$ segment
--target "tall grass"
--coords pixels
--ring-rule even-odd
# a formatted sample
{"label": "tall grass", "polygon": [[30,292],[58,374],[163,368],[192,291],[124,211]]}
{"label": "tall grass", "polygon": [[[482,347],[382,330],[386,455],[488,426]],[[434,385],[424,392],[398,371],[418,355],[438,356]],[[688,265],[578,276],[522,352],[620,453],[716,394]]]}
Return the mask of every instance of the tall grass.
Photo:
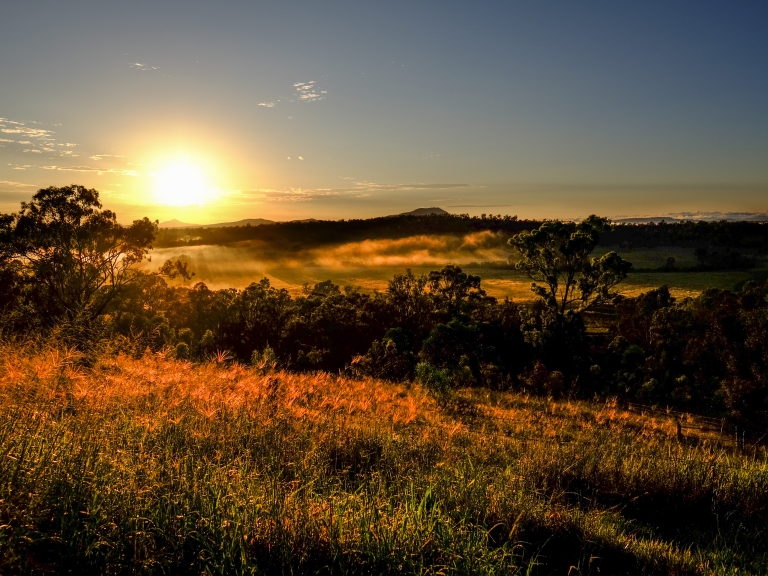
{"label": "tall grass", "polygon": [[691,574],[768,572],[764,528],[768,523],[768,461],[762,447],[738,450],[713,431],[678,439],[674,418],[637,416],[613,404],[559,402],[513,394],[465,391],[437,402],[423,389],[370,380],[351,380],[329,375],[267,374],[225,361],[194,365],[149,354],[140,359],[104,355],[84,363],[73,351],[0,348],[0,573],[145,573],[510,574]]}

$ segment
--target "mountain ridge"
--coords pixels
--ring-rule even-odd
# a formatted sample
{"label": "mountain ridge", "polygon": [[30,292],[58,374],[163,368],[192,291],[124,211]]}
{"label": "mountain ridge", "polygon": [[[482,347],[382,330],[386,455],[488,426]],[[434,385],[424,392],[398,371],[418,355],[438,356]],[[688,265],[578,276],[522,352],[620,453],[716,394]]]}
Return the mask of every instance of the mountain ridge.
{"label": "mountain ridge", "polygon": [[[272,224],[277,222],[268,219],[256,218],[243,219],[238,221],[209,224],[198,224],[183,222],[175,218],[170,220],[159,223],[159,228],[163,229],[186,228],[217,228],[243,226],[251,225],[256,226],[266,224]],[[449,214],[448,212],[438,207],[432,207],[428,208],[418,208],[411,211],[396,214],[390,216],[404,216],[408,215],[421,216],[440,214]],[[316,222],[317,220],[313,218],[307,219],[291,220],[287,222]]]}

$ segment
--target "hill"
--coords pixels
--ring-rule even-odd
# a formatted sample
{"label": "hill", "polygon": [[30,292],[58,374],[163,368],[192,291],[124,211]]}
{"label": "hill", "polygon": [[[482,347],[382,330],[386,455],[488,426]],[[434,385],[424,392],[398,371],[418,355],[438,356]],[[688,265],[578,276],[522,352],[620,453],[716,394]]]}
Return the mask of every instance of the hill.
{"label": "hill", "polygon": [[256,226],[264,224],[271,224],[275,221],[264,219],[252,218],[250,219],[245,219],[233,222],[227,222],[204,225],[187,223],[174,219],[160,223],[158,228],[165,229],[201,228],[222,228],[248,226]]}
{"label": "hill", "polygon": [[398,214],[398,216],[411,215],[415,216],[438,215],[449,214],[448,212],[440,208],[436,207],[430,208],[418,208],[411,211]]}
{"label": "hill", "polygon": [[350,379],[325,373],[268,373],[222,360],[196,365],[154,354],[78,358],[70,350],[25,350],[9,345],[0,348],[0,448],[3,454],[0,489],[0,562],[4,573],[148,573],[160,565],[166,573],[539,574],[579,574],[764,574],[768,565],[763,533],[768,520],[766,451],[762,445],[742,450],[704,419],[649,409],[645,412],[615,404],[534,398],[526,394],[465,389],[438,396],[418,384],[409,386],[368,379]]}
{"label": "hill", "polygon": [[623,224],[654,224],[665,223],[682,222],[682,220],[670,217],[629,217],[625,218],[612,219],[612,223]]}

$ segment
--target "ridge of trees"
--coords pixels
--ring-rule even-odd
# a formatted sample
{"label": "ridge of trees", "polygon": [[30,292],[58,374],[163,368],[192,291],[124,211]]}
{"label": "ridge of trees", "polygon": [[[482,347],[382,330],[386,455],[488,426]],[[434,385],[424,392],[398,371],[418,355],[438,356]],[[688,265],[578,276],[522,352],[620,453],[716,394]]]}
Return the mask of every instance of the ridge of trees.
{"label": "ridge of trees", "polygon": [[[394,276],[384,292],[367,293],[321,281],[296,299],[264,278],[243,289],[212,290],[200,282],[190,288],[169,286],[165,277],[192,275],[181,262],[166,262],[156,273],[142,273],[134,266],[149,255],[157,225],[144,218],[127,227],[119,226],[113,213],[102,208],[97,191],[72,186],[40,190],[18,213],[0,216],[0,329],[6,337],[48,334],[62,325],[86,327],[65,332],[76,346],[101,345],[119,353],[138,355],[162,351],[181,359],[231,358],[266,371],[277,365],[296,371],[340,371],[394,380],[417,379],[441,394],[455,386],[515,387],[547,395],[615,396],[655,404],[665,404],[731,418],[755,426],[768,426],[768,304],[766,284],[747,283],[741,291],[707,290],[699,296],[676,301],[665,286],[636,298],[619,297],[614,290],[630,267],[614,253],[595,259],[590,254],[603,236],[612,232],[607,220],[593,216],[578,224],[549,221],[534,229],[511,233],[510,244],[521,252],[520,268],[532,276],[536,298],[532,303],[500,302],[484,293],[481,278],[450,265],[421,276],[408,271]],[[589,311],[599,306],[605,318],[599,332],[588,331]]]}
{"label": "ridge of trees", "polygon": [[[331,221],[278,222],[265,225],[196,229],[158,229],[155,244],[157,248],[204,245],[223,245],[250,240],[255,240],[291,247],[298,246],[339,244],[370,239],[394,239],[425,234],[460,235],[486,230],[511,235],[539,228],[546,221],[519,219],[515,216],[503,215],[432,214],[423,216],[403,215],[374,218]],[[663,245],[675,245],[729,248],[768,254],[768,222],[688,221],[680,222],[614,225],[600,236],[599,246],[652,247]]]}

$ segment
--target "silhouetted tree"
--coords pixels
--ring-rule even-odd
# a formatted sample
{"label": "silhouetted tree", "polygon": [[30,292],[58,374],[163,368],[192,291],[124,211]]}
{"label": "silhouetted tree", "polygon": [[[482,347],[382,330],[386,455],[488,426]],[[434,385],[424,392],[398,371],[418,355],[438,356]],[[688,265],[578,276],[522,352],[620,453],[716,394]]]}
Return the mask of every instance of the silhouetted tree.
{"label": "silhouetted tree", "polygon": [[[105,313],[129,287],[143,285],[148,274],[135,266],[147,257],[158,225],[144,218],[126,227],[117,223],[115,212],[102,209],[98,191],[74,185],[65,187],[51,187],[39,190],[29,202],[22,202],[19,213],[0,215],[0,293],[8,310],[4,317],[26,318],[26,328],[65,322],[74,335],[85,335],[98,317]],[[193,274],[185,263],[168,261],[152,276],[190,279]],[[146,319],[152,315],[145,310],[141,313]],[[22,322],[15,322],[17,329]]]}
{"label": "silhouetted tree", "polygon": [[19,213],[4,216],[2,223],[3,248],[1,258],[14,261],[22,281],[35,287],[47,305],[45,310],[53,319],[64,318],[73,325],[88,324],[101,314],[121,289],[137,280],[141,274],[135,267],[148,254],[157,225],[144,217],[126,228],[117,223],[115,214],[109,210],[102,210],[98,191],[81,186],[73,185],[65,187],[52,187],[39,190],[30,201],[22,203]]}
{"label": "silhouetted tree", "polygon": [[441,308],[451,316],[460,310],[463,302],[468,301],[477,301],[485,298],[485,291],[480,288],[481,280],[479,276],[464,273],[460,267],[453,265],[447,265],[439,271],[431,271],[428,276],[428,285],[430,292],[437,301]]}
{"label": "silhouetted tree", "polygon": [[[600,258],[588,258],[599,242],[600,235],[610,229],[607,219],[592,215],[578,224],[566,223],[557,220],[544,223],[536,230],[521,232],[509,240],[509,244],[520,252],[522,259],[516,266],[527,273],[534,282],[531,289],[536,294],[561,317],[572,304],[577,303],[583,308],[595,301],[608,297],[610,290],[623,280],[632,266],[612,251]],[[541,282],[544,286],[534,283]]]}

